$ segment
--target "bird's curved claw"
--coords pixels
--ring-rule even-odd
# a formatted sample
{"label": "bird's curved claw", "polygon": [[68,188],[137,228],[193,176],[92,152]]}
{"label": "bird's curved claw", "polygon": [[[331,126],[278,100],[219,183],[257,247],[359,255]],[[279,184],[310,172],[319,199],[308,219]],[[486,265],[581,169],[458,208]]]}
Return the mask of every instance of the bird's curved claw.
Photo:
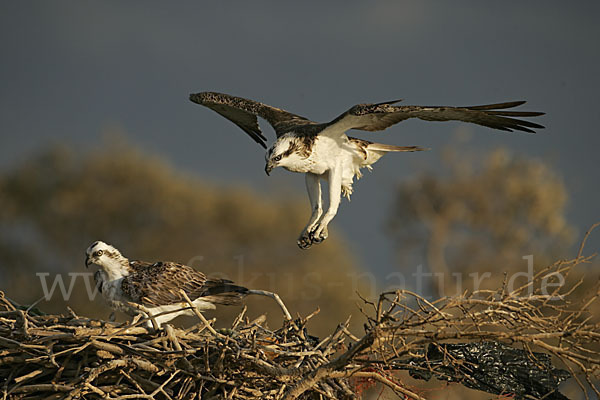
{"label": "bird's curved claw", "polygon": [[313,244],[317,244],[321,243],[328,238],[328,231],[326,226],[318,225],[313,229],[309,232],[309,236]]}
{"label": "bird's curved claw", "polygon": [[297,244],[299,248],[305,250],[311,247],[313,243],[313,241],[310,236],[307,232],[303,232],[303,233],[299,238],[297,241]]}
{"label": "bird's curved claw", "polygon": [[327,239],[328,235],[328,231],[326,226],[317,225],[312,228],[308,230],[303,231],[299,238],[297,242],[298,246],[302,249],[306,249],[310,248],[314,244],[318,244],[322,242]]}

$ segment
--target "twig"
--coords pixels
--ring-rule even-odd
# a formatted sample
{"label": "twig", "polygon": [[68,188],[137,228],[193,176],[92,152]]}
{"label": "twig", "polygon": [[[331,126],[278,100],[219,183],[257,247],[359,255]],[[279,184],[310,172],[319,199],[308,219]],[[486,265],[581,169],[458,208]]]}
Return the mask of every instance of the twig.
{"label": "twig", "polygon": [[262,290],[248,290],[249,295],[250,294],[259,295],[269,297],[275,300],[280,307],[284,315],[284,318],[288,321],[292,320],[292,319],[291,315],[281,299],[278,294],[275,293]]}
{"label": "twig", "polygon": [[226,339],[227,337],[226,336],[219,333],[213,328],[202,314],[193,303],[185,292],[184,290],[180,290],[180,293],[186,301],[191,308],[194,313],[201,321],[204,325],[206,329],[207,329],[215,336],[222,339]]}

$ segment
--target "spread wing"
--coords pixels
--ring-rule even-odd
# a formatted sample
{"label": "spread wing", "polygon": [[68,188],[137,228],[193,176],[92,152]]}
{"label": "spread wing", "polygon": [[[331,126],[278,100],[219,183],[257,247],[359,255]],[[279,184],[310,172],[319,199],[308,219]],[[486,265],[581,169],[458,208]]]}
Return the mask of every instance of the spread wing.
{"label": "spread wing", "polygon": [[182,288],[192,301],[200,297],[204,297],[209,301],[222,304],[234,304],[228,301],[232,298],[240,298],[248,289],[234,285],[231,281],[209,279],[201,272],[197,271],[190,267],[182,264],[171,262],[159,262],[154,264],[132,261],[130,265],[134,271],[122,280],[122,290],[132,301],[152,306],[164,305],[185,302],[185,300],[179,292]]}
{"label": "spread wing", "polygon": [[525,103],[525,101],[518,101],[486,105],[462,107],[438,106],[394,106],[399,100],[394,101],[375,104],[362,104],[354,106],[327,125],[337,131],[344,131],[350,129],[355,129],[367,131],[378,131],[383,130],[397,123],[410,118],[417,118],[428,121],[449,121],[453,120],[473,123],[495,129],[506,131],[518,130],[530,133],[536,133],[532,128],[540,129],[544,126],[514,117],[533,117],[545,114],[541,112],[515,111],[505,111],[505,109],[516,107]]}
{"label": "spread wing", "polygon": [[257,116],[259,116],[267,121],[274,129],[278,137],[298,126],[311,125],[315,123],[305,118],[277,108],[255,101],[220,93],[212,92],[203,92],[190,95],[190,100],[195,103],[208,107],[234,123],[247,133],[249,136],[266,149],[266,138],[262,133],[258,123]]}

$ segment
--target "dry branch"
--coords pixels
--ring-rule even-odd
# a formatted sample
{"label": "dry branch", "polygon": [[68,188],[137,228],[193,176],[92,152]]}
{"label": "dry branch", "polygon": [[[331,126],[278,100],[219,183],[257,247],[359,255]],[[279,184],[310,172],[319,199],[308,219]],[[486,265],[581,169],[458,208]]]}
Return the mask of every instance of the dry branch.
{"label": "dry branch", "polygon": [[[571,268],[590,259],[580,255],[575,260],[558,262],[537,273],[531,283],[509,293],[503,288],[430,301],[415,293],[405,290],[383,293],[375,303],[364,299],[363,312],[366,318],[366,333],[359,338],[348,331],[348,320],[327,337],[320,339],[308,334],[307,321],[315,315],[291,320],[283,302],[281,306],[286,317],[281,329],[269,330],[262,317],[252,321],[245,318],[245,308],[229,329],[218,330],[199,313],[200,323],[191,329],[183,330],[167,326],[158,332],[135,325],[124,325],[80,317],[72,313],[64,316],[35,314],[0,295],[0,391],[3,399],[82,398],[205,399],[276,399],[355,398],[360,396],[356,382],[365,379],[385,385],[400,397],[422,400],[426,397],[413,387],[406,387],[397,379],[396,370],[409,370],[413,376],[428,376],[476,387],[478,378],[451,349],[457,344],[497,343],[499,348],[516,349],[517,356],[522,356],[551,378],[558,368],[566,369],[584,390],[600,393],[597,384],[600,379],[600,325],[591,321],[589,308],[598,298],[598,292],[580,301],[571,298],[577,283],[569,282],[550,297],[541,292],[538,283],[549,274],[559,272],[566,276]],[[429,359],[432,349],[436,349],[444,357]],[[514,391],[515,398],[532,394]],[[556,391],[546,398],[562,398]],[[555,367],[549,366],[550,355]]]}

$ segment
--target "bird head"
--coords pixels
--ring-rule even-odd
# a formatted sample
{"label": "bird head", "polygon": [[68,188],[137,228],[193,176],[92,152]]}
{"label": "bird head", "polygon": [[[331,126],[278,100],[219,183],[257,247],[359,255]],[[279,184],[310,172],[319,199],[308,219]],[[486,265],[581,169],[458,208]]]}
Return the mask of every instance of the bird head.
{"label": "bird head", "polygon": [[269,176],[271,171],[278,166],[281,161],[283,155],[281,154],[276,154],[274,153],[275,149],[275,145],[274,144],[267,152],[265,158],[266,163],[265,166],[265,173]]}
{"label": "bird head", "polygon": [[279,138],[267,152],[265,158],[266,162],[265,171],[268,176],[273,169],[280,166],[290,170],[297,172],[295,167],[301,163],[303,159],[298,152],[299,146],[296,138],[291,135],[284,135]]}
{"label": "bird head", "polygon": [[88,269],[91,265],[95,265],[99,267],[110,275],[117,276],[122,276],[127,275],[129,268],[128,269],[129,262],[116,248],[102,241],[96,241],[87,248],[85,264]]}

